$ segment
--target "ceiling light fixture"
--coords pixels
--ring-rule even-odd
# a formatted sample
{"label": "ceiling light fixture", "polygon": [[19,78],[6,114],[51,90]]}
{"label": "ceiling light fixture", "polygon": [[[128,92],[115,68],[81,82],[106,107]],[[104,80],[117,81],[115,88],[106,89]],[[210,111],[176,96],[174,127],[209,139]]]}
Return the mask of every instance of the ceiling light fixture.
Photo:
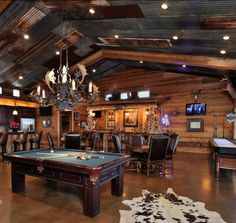
{"label": "ceiling light fixture", "polygon": [[161,6],[161,8],[165,10],[168,9],[168,4],[166,3],[162,3]]}
{"label": "ceiling light fixture", "polygon": [[92,8],[90,8],[89,11],[91,14],[95,14],[95,10]]}
{"label": "ceiling light fixture", "polygon": [[56,55],[60,55],[60,51],[56,51]]}
{"label": "ceiling light fixture", "polygon": [[186,68],[186,65],[184,64],[181,66],[184,68]]}
{"label": "ceiling light fixture", "polygon": [[29,39],[29,35],[27,34],[25,34],[24,37],[24,39]]}
{"label": "ceiling light fixture", "polygon": [[229,40],[231,38],[227,35],[225,35],[224,37],[223,35],[223,40]]}
{"label": "ceiling light fixture", "polygon": [[93,69],[92,72],[95,73],[96,71],[96,69]]}
{"label": "ceiling light fixture", "polygon": [[141,60],[138,62],[142,64],[144,62]]}
{"label": "ceiling light fixture", "polygon": [[117,34],[113,36],[117,39],[119,38],[119,35],[118,36]]}
{"label": "ceiling light fixture", "polygon": [[221,55],[222,54],[226,54],[226,50],[220,50]]}
{"label": "ceiling light fixture", "polygon": [[[63,36],[64,50],[65,52],[63,57],[62,47],[60,50],[60,64],[58,69],[53,69],[47,72],[45,76],[45,83],[47,87],[43,89],[43,85],[38,85],[37,89],[31,92],[30,96],[34,98],[41,106],[55,105],[58,110],[72,110],[74,105],[81,103],[89,103],[97,99],[98,95],[98,88],[90,81],[87,86],[84,82],[85,78],[88,74],[86,69],[83,64],[77,64],[78,71],[72,75],[69,73],[68,52],[68,45],[67,43],[68,33],[66,30],[66,25],[63,21],[62,28],[63,32],[61,36]],[[62,20],[64,20],[65,12],[64,14],[63,9],[67,7],[62,7]],[[62,59],[65,58],[65,61]],[[62,63],[65,62],[65,64]]]}
{"label": "ceiling light fixture", "polygon": [[175,35],[172,37],[174,40],[178,40],[178,36]]}
{"label": "ceiling light fixture", "polygon": [[23,76],[22,76],[17,77],[21,80],[22,78],[23,80]]}

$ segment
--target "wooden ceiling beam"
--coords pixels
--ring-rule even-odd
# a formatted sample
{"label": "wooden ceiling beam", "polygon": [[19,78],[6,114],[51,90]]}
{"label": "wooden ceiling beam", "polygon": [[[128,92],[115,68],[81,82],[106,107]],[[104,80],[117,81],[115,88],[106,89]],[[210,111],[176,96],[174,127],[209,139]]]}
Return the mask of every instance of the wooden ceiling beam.
{"label": "wooden ceiling beam", "polygon": [[82,60],[78,63],[72,66],[71,66],[69,71],[72,73],[74,73],[77,69],[78,71],[78,67],[77,64],[82,64],[86,67],[87,65],[92,64],[99,60],[103,59],[103,55],[102,51],[99,51],[95,53],[90,56],[85,58],[85,59]]}
{"label": "wooden ceiling beam", "polygon": [[209,68],[221,70],[236,70],[236,59],[230,58],[211,57],[207,56],[195,56],[191,55],[175,54],[162,53],[148,52],[129,51],[115,50],[111,50],[103,49],[102,52],[102,57],[104,58],[115,59],[138,60],[137,61],[141,60],[150,62],[154,62],[180,65],[185,64],[188,66],[196,66]]}

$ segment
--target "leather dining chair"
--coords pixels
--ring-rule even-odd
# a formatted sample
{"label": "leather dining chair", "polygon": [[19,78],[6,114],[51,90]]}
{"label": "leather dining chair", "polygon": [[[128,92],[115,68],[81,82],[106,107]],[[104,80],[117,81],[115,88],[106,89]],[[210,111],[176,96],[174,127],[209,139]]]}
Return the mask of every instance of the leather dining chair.
{"label": "leather dining chair", "polygon": [[[26,145],[29,133],[30,132],[26,131],[23,133],[23,135],[22,139],[18,138],[20,139],[15,139],[13,142],[14,148],[14,152],[19,151],[20,150],[20,146],[22,145],[22,149],[23,151],[26,150]],[[19,150],[18,151],[18,146],[19,146]]]}
{"label": "leather dining chair", "polygon": [[10,135],[6,132],[4,133],[3,133],[0,143],[0,144],[2,151],[2,160],[4,163],[4,155],[6,152],[6,147],[8,139],[8,135]]}
{"label": "leather dining chair", "polygon": [[98,148],[100,151],[100,146],[98,146],[99,144],[100,136],[99,132],[95,132],[92,136],[91,143],[91,148],[92,150],[96,150]]}
{"label": "leather dining chair", "polygon": [[142,169],[142,165],[146,165],[147,171],[147,176],[151,175],[150,174],[151,167],[154,166],[156,167],[160,174],[165,175],[166,162],[167,152],[169,140],[169,136],[153,136],[150,141],[149,148],[147,156],[141,162],[141,167]]}
{"label": "leather dining chair", "polygon": [[[167,155],[166,160],[168,161],[168,165],[170,162],[170,168],[172,172],[174,169],[173,157],[176,151],[177,145],[178,147],[179,139],[179,135],[175,134],[172,134],[169,136],[170,138],[167,151]],[[169,165],[168,166],[169,168]]]}
{"label": "leather dining chair", "polygon": [[117,153],[121,153],[122,149],[120,140],[118,136],[119,135],[112,135],[112,139],[114,146],[114,152]]}
{"label": "leather dining chair", "polygon": [[138,146],[142,146],[143,144],[143,137],[140,135],[130,135],[129,138],[129,144],[131,145]]}
{"label": "leather dining chair", "polygon": [[37,135],[36,137],[30,138],[29,143],[30,141],[30,150],[34,149],[33,148],[33,144],[35,143],[36,144],[36,148],[39,149],[40,147],[41,140],[43,132],[44,131],[40,131]]}
{"label": "leather dining chair", "polygon": [[65,134],[65,148],[70,149],[76,149],[80,150],[81,149],[80,134],[76,134],[74,133],[72,134]]}
{"label": "leather dining chair", "polygon": [[48,132],[46,135],[48,143],[49,149],[54,149],[54,144],[53,139],[51,135],[52,134]]}

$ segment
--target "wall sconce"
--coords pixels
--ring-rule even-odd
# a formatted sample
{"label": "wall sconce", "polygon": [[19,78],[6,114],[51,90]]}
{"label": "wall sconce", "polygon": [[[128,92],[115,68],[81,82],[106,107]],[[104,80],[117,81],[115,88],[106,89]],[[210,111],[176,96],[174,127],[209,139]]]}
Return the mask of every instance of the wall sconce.
{"label": "wall sconce", "polygon": [[192,93],[194,98],[194,102],[196,103],[198,99],[198,95],[199,96],[201,92],[202,91],[198,90],[196,91],[195,91]]}

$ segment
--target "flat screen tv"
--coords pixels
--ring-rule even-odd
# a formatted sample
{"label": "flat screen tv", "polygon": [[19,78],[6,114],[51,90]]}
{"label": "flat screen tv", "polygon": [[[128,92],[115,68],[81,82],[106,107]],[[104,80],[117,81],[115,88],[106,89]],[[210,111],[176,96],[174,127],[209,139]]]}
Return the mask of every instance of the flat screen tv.
{"label": "flat screen tv", "polygon": [[96,110],[98,111],[93,111],[94,115],[95,113],[94,117],[98,118],[101,117],[101,110]]}
{"label": "flat screen tv", "polygon": [[192,103],[190,104],[186,104],[186,115],[205,115],[206,113],[206,104],[204,103]]}
{"label": "flat screen tv", "polygon": [[39,115],[42,116],[52,116],[52,106],[47,106],[49,107],[39,107]]}

